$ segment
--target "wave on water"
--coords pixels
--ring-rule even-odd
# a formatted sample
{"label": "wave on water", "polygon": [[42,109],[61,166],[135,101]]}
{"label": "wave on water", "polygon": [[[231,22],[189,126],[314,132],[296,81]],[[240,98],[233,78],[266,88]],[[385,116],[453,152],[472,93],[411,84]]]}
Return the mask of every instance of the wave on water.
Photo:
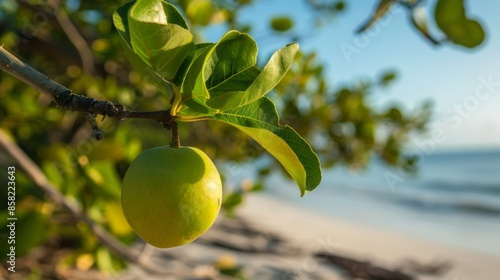
{"label": "wave on water", "polygon": [[443,213],[448,212],[465,212],[486,215],[496,215],[500,216],[500,187],[496,185],[482,184],[477,184],[473,187],[469,184],[442,183],[437,181],[430,184],[425,184],[425,186],[402,187],[397,191],[388,191],[378,188],[369,188],[363,187],[363,191],[365,191],[372,196],[401,205],[401,206],[421,211],[439,212]]}
{"label": "wave on water", "polygon": [[455,182],[447,180],[426,180],[418,183],[412,188],[417,188],[432,191],[448,192],[457,193],[473,193],[487,195],[498,195],[500,199],[500,182],[494,183],[488,183],[466,182]]}
{"label": "wave on water", "polygon": [[435,212],[442,212],[461,211],[465,212],[481,214],[486,215],[500,215],[500,205],[483,201],[471,199],[463,198],[465,199],[451,199],[447,200],[443,199],[423,199],[416,196],[409,196],[407,197],[402,197],[392,198],[393,201],[407,207],[417,208],[419,210],[423,210]]}
{"label": "wave on water", "polygon": [[[365,180],[357,180],[354,184],[356,189],[361,190],[369,195],[389,201],[414,210],[443,213],[452,212],[472,213],[482,215],[500,215],[500,154],[497,150],[488,152],[439,154],[427,157],[426,161],[422,163],[415,177],[409,178],[400,184],[397,189],[387,187],[386,178],[380,175],[388,170],[382,165],[377,163],[366,173],[361,175]],[[343,182],[347,184],[356,178],[343,177]]]}

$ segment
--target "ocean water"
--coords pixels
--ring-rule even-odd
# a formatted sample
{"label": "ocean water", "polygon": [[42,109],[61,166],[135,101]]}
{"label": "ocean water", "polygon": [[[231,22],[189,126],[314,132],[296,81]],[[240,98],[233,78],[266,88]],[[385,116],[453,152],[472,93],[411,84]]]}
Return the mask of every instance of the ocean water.
{"label": "ocean water", "polygon": [[486,252],[500,256],[500,151],[437,153],[422,158],[418,165],[418,172],[412,177],[374,161],[368,169],[360,172],[353,172],[342,167],[324,171],[322,183],[316,190],[301,198],[295,183],[279,174],[272,175],[268,180],[265,195],[323,214],[368,225],[459,247]]}

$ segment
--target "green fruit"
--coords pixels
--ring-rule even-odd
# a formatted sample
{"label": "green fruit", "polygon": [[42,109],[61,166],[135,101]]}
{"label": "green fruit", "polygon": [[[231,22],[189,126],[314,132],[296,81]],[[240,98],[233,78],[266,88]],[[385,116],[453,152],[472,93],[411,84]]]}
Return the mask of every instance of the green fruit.
{"label": "green fruit", "polygon": [[183,245],[191,242],[204,233],[214,222],[219,212],[222,198],[222,185],[220,176],[214,164],[206,154],[197,148],[189,147],[174,148],[166,146],[162,146],[144,151],[133,161],[126,173],[123,182],[121,196],[123,212],[128,222],[134,230],[143,240],[156,247],[165,248]]}

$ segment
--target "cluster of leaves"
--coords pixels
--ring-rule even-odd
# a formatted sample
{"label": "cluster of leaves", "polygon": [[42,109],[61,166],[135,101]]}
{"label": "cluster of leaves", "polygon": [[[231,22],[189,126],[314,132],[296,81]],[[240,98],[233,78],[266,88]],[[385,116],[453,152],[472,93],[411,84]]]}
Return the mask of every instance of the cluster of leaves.
{"label": "cluster of leaves", "polygon": [[120,7],[113,16],[115,25],[126,45],[126,53],[136,70],[155,84],[171,100],[170,113],[180,121],[216,120],[232,125],[248,135],[262,146],[279,161],[298,185],[301,195],[313,190],[321,180],[321,173],[319,161],[307,142],[289,126],[281,126],[273,102],[264,96],[277,85],[287,72],[298,49],[298,44],[290,44],[274,53],[267,64],[260,70],[257,66],[257,44],[249,35],[238,31],[230,31],[216,43],[193,44],[193,37],[183,17],[173,5],[163,1],[139,0]]}
{"label": "cluster of leaves", "polygon": [[[309,141],[326,167],[342,164],[357,168],[365,166],[371,157],[380,158],[386,163],[410,170],[412,159],[404,157],[403,148],[408,134],[424,130],[430,107],[425,105],[413,113],[394,106],[381,111],[373,107],[370,93],[394,80],[394,74],[388,73],[379,79],[341,88],[332,88],[323,74],[323,66],[315,58],[315,53],[300,53],[293,44],[280,50],[268,64],[288,53],[294,60],[287,60],[287,72],[282,70],[272,84],[276,88],[266,97],[254,97],[237,109],[237,118],[230,117],[234,103],[222,90],[225,84],[242,80],[236,94],[258,91],[261,96],[267,92],[263,89],[255,90],[254,83],[267,66],[256,65],[254,41],[243,33],[230,32],[216,44],[195,44],[198,29],[210,24],[224,22],[229,29],[248,31],[250,27],[238,21],[238,11],[253,1],[249,0],[185,0],[173,1],[187,18],[187,23],[178,17],[181,33],[189,28],[194,40],[180,44],[188,51],[181,61],[169,61],[167,70],[155,64],[141,48],[142,41],[132,35],[128,15],[118,11],[114,24],[128,22],[117,33],[113,26],[113,11],[125,1],[71,1],[59,7],[70,18],[86,41],[94,59],[94,71],[83,68],[79,54],[55,18],[54,10],[42,1],[23,1],[5,0],[0,3],[0,41],[6,48],[14,51],[36,69],[78,93],[99,99],[116,101],[134,110],[151,111],[169,109],[171,97],[177,97],[174,110],[179,118],[205,118],[219,121],[202,121],[180,125],[182,144],[199,147],[221,163],[235,164],[253,160],[267,154],[260,144],[267,140],[269,129],[287,135],[287,129],[277,125],[276,111],[282,116],[281,123],[288,124]],[[0,127],[8,132],[31,158],[42,167],[47,177],[69,199],[79,203],[88,215],[125,243],[131,244],[136,238],[121,215],[118,196],[119,182],[131,161],[144,149],[165,144],[169,141],[167,131],[159,137],[160,125],[145,120],[129,120],[118,125],[110,119],[99,120],[99,125],[104,134],[103,142],[91,141],[88,125],[82,116],[53,107],[49,99],[4,73],[0,73]],[[18,226],[29,225],[29,235],[17,235],[18,243],[27,245],[17,251],[19,258],[36,246],[65,249],[55,257],[63,267],[73,265],[82,270],[97,267],[105,272],[123,268],[124,264],[97,242],[89,227],[50,202],[19,170],[17,176]],[[223,72],[215,72],[208,60],[219,54],[224,44],[242,44],[250,54],[237,69],[249,68],[244,74],[230,78]],[[260,180],[280,166],[271,164],[255,172],[260,176],[255,185],[247,182],[236,192],[228,192],[223,205],[232,211],[243,199],[246,193],[260,190],[266,185]],[[312,12],[333,14],[340,13],[349,2],[339,1],[305,1],[311,4]],[[277,16],[269,25],[284,36],[295,37],[290,19]],[[463,25],[466,13],[456,10],[455,16],[442,22],[443,26]],[[158,28],[175,28],[139,20],[138,24]],[[11,165],[11,161],[0,154],[0,167]],[[32,272],[40,271],[43,261],[29,268]],[[255,122],[254,114],[266,119],[264,123]],[[2,241],[0,248],[3,257],[6,249]],[[240,119],[242,115],[251,118],[243,123]],[[277,102],[276,109],[269,101]],[[180,49],[169,48],[172,53]],[[251,131],[247,135],[239,130]],[[196,72],[193,67],[205,70]],[[2,204],[2,216],[6,209]]]}
{"label": "cluster of leaves", "polygon": [[398,5],[408,9],[412,26],[421,34],[432,43],[436,45],[449,41],[455,44],[468,48],[473,48],[478,46],[484,41],[485,33],[480,23],[476,20],[472,19],[467,16],[464,0],[435,0],[434,16],[435,22],[440,31],[445,35],[445,39],[437,39],[431,30],[429,22],[427,18],[428,13],[421,0],[380,0],[370,18],[358,29],[358,33],[363,32],[370,28],[380,19],[390,12],[392,8]]}

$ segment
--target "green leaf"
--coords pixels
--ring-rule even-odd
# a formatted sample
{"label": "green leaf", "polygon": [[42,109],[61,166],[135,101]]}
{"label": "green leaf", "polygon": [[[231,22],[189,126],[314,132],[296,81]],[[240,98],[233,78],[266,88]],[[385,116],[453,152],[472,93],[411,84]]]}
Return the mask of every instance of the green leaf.
{"label": "green leaf", "polygon": [[[130,43],[134,51],[146,64],[150,66],[159,74],[168,81],[174,80],[178,71],[185,59],[188,59],[194,51],[195,47],[193,41],[193,36],[189,30],[185,21],[182,16],[173,5],[159,0],[139,0],[128,10],[128,19]],[[124,25],[116,28],[124,28]]]}
{"label": "green leaf", "polygon": [[194,99],[200,101],[204,104],[206,100],[210,97],[202,73],[206,58],[210,52],[214,44],[205,44],[201,45],[197,45],[195,51],[192,62],[184,80],[181,87],[182,99]]}
{"label": "green leaf", "polygon": [[114,13],[113,14],[113,21],[114,25],[118,32],[118,33],[123,40],[129,47],[131,49],[133,49],[130,40],[130,35],[128,21],[128,12],[129,10],[135,2],[132,1],[125,4],[116,9]]}
{"label": "green leaf", "polygon": [[150,65],[146,63],[143,59],[134,52],[131,41],[128,20],[128,12],[135,2],[129,2],[119,7],[113,14],[113,22],[124,44],[123,48],[126,56],[135,71],[137,71],[145,81],[153,85],[170,99],[172,92],[171,86],[157,73],[153,69]]}
{"label": "green leaf", "polygon": [[223,37],[211,50],[206,59],[203,69],[203,74],[208,89],[213,88],[234,76],[255,65],[257,61],[257,43],[247,34],[232,30],[226,33]]}
{"label": "green leaf", "polygon": [[196,45],[193,61],[188,70],[181,87],[181,91],[183,103],[180,107],[179,111],[174,113],[179,116],[200,117],[212,115],[218,112],[218,111],[206,105],[206,101],[211,97],[206,86],[202,73],[206,58],[215,44],[204,44]]}
{"label": "green leaf", "polygon": [[439,0],[436,4],[435,12],[435,16],[436,22],[439,28],[443,29],[444,26],[445,30],[447,25],[462,21],[466,18],[464,5],[463,0]]}
{"label": "green leaf", "polygon": [[[245,91],[228,91],[218,94],[217,95],[215,90],[212,97],[212,91],[209,89],[212,98],[206,103],[212,107],[224,111],[231,109],[240,107],[250,103],[262,97],[274,88],[282,79],[289,69],[298,50],[298,44],[290,44],[285,47],[275,52],[272,56],[267,64],[255,79]],[[224,81],[234,85],[240,82],[241,78],[237,76],[231,76],[229,79]],[[245,75],[254,76],[256,73],[255,69],[246,70]],[[244,82],[248,83],[249,81]]]}
{"label": "green leaf", "polygon": [[257,58],[257,46],[254,40],[247,34],[236,31],[229,31],[216,45],[205,45],[196,49],[193,62],[182,85],[182,96],[185,101],[182,105],[178,115],[185,118],[210,116],[218,112],[228,110],[246,105],[262,97],[274,88],[280,81],[289,69],[298,50],[298,44],[290,44],[274,53],[262,71],[255,66]]}
{"label": "green leaf", "polygon": [[484,41],[485,33],[481,25],[478,21],[468,18],[466,12],[463,0],[439,0],[436,5],[435,12],[435,19],[438,26],[447,36],[449,40],[450,40],[456,44],[471,48],[478,46]]}
{"label": "green leaf", "polygon": [[241,107],[216,114],[209,118],[230,124],[247,134],[257,142],[279,161],[297,184],[300,190],[301,196],[315,189],[319,184],[321,180],[321,171],[319,159],[306,141],[289,126],[281,126],[278,117],[275,106],[267,97],[263,97],[251,103]]}
{"label": "green leaf", "polygon": [[467,34],[465,35],[460,36],[460,40],[454,38],[454,42],[462,45],[466,47],[471,48],[478,46],[483,42],[485,38],[485,34],[484,30],[482,26],[478,21],[474,20],[468,20],[464,27],[466,31],[463,33]]}
{"label": "green leaf", "polygon": [[[204,44],[196,47],[193,62],[186,75],[186,77],[182,85],[182,96],[185,101],[178,115],[191,117],[208,116],[218,113],[219,109],[206,103],[212,97],[209,88],[215,88],[232,77],[239,75],[256,64],[257,50],[257,46],[255,42],[249,35],[235,31],[230,31],[221,38],[217,44]],[[244,74],[243,77],[248,79]],[[257,78],[253,76],[249,78]],[[213,93],[217,93],[216,89]]]}
{"label": "green leaf", "polygon": [[234,192],[232,193],[231,193],[225,197],[223,202],[222,205],[223,208],[230,210],[234,209],[236,206],[240,205],[243,201],[243,196],[240,194],[242,193]]}
{"label": "green leaf", "polygon": [[480,23],[474,20],[467,19],[463,22],[448,26],[445,32],[450,40],[456,44],[461,45],[468,48],[473,48],[480,45],[484,41],[485,35],[484,31]]}
{"label": "green leaf", "polygon": [[189,30],[188,24],[184,18],[178,10],[171,4],[165,1],[157,0],[138,0],[129,13],[133,13],[132,17],[137,20],[144,22],[151,22],[158,23],[163,25],[168,24],[175,24],[187,30]]}
{"label": "green leaf", "polygon": [[120,197],[121,181],[116,171],[113,163],[108,161],[94,161],[89,165],[84,167],[85,174],[89,180],[87,181],[90,183],[90,187],[94,189],[95,193],[100,195],[100,197],[109,200],[113,201]]}
{"label": "green leaf", "polygon": [[383,86],[387,86],[397,78],[397,73],[394,71],[388,71],[384,73],[383,74],[381,78],[380,76],[379,83],[379,84]]}
{"label": "green leaf", "polygon": [[106,201],[103,207],[104,209],[103,213],[110,228],[112,232],[118,236],[125,236],[132,233],[133,231],[129,225],[123,213],[122,207],[119,199],[114,201]]}
{"label": "green leaf", "polygon": [[218,85],[209,89],[209,93],[213,98],[218,96],[222,96],[224,94],[229,94],[232,92],[243,92],[249,88],[251,84],[255,81],[261,72],[256,66],[252,66],[236,74]]}
{"label": "green leaf", "polygon": [[111,274],[117,271],[116,270],[113,265],[113,262],[111,253],[104,247],[98,247],[96,251],[96,263],[99,270],[105,273],[110,274]]}
{"label": "green leaf", "polygon": [[184,101],[183,105],[177,115],[180,121],[189,121],[203,119],[207,117],[212,116],[220,111],[219,110],[211,108],[205,104],[201,103],[194,99],[189,99]]}
{"label": "green leaf", "polygon": [[153,85],[159,90],[164,93],[167,98],[171,99],[172,90],[171,85],[166,82],[159,74],[154,71],[152,67],[148,65],[136,54],[134,52],[127,44],[123,44],[123,48],[126,56],[129,62],[133,67],[135,71],[137,71],[144,81]]}
{"label": "green leaf", "polygon": [[270,23],[272,29],[279,32],[285,32],[293,28],[294,23],[292,19],[290,17],[286,16],[277,16],[273,18],[272,19]]}

